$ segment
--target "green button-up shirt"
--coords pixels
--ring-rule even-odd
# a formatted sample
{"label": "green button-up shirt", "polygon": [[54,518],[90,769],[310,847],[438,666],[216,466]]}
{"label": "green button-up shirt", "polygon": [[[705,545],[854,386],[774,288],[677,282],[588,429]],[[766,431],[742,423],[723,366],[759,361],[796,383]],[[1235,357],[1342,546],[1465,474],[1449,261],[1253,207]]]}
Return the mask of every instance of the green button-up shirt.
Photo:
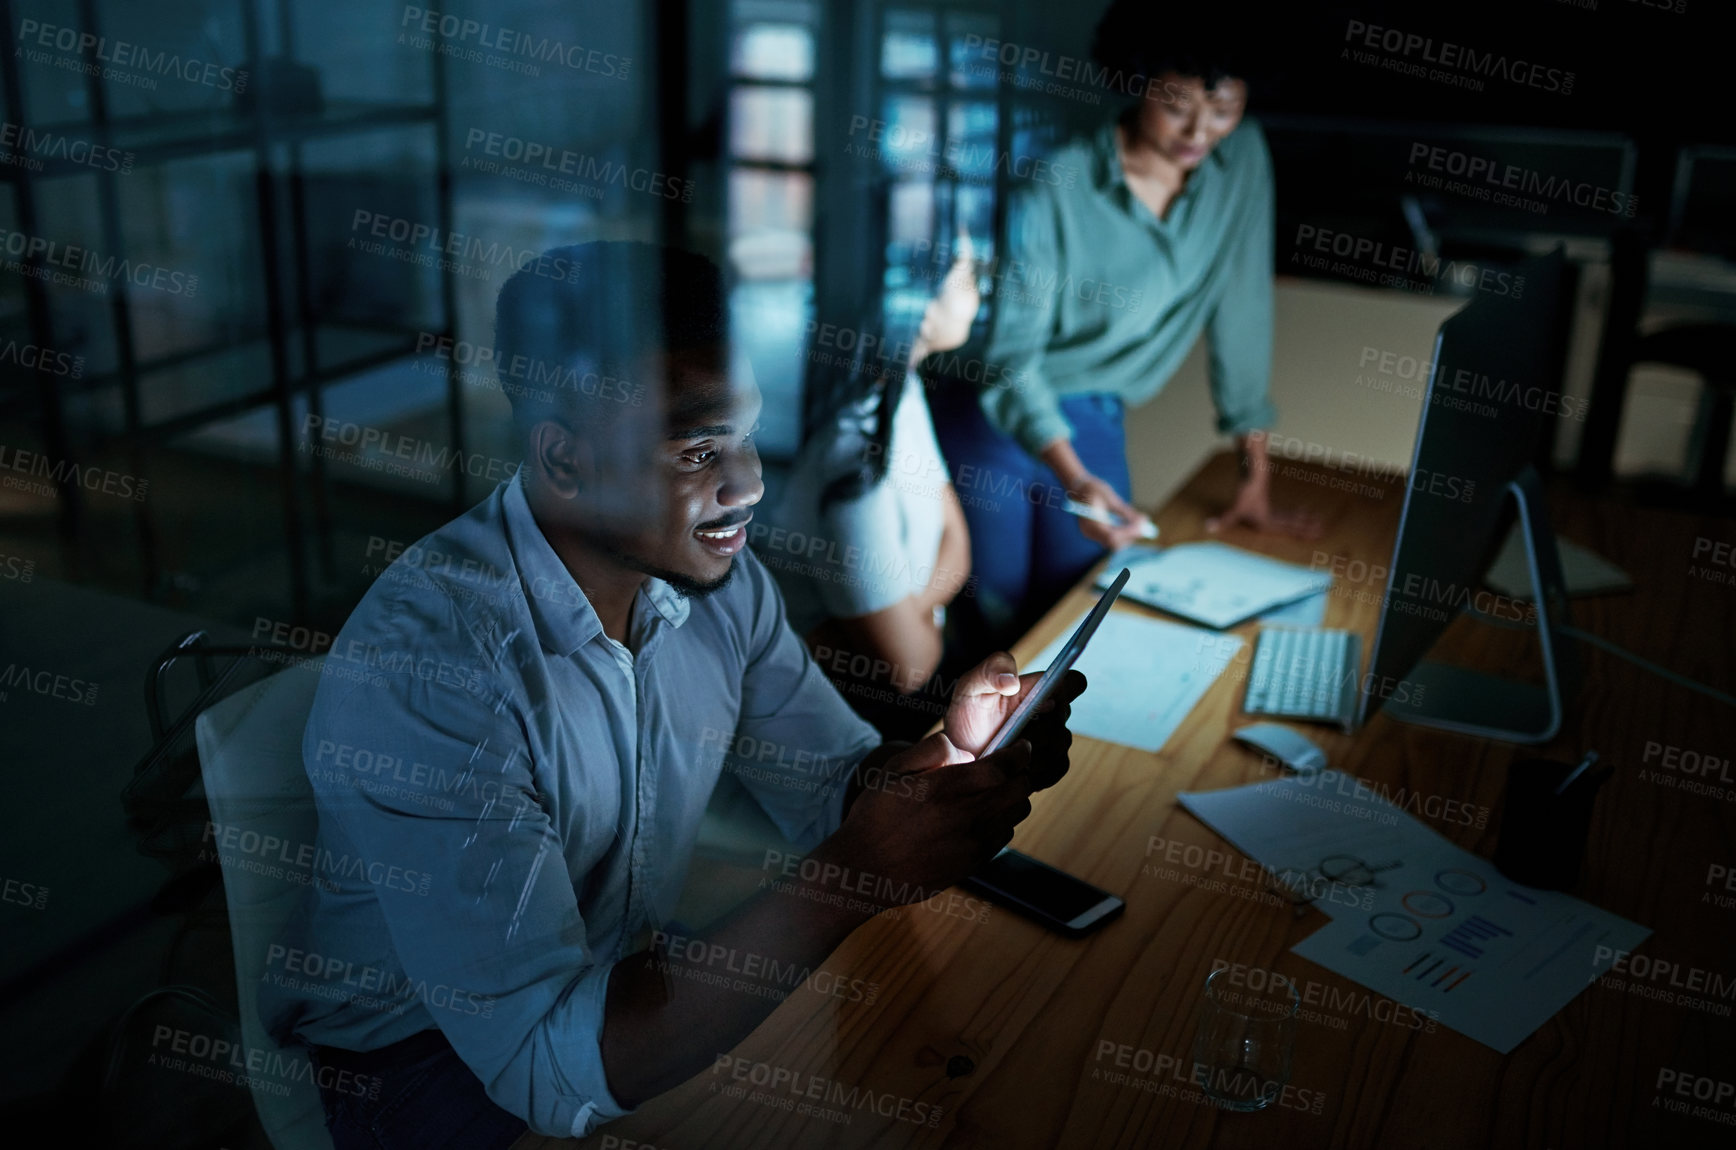
{"label": "green button-up shirt", "polygon": [[1210,352],[1210,379],[1219,432],[1233,434],[1270,427],[1277,414],[1269,399],[1273,310],[1273,185],[1269,153],[1258,125],[1247,119],[1196,168],[1161,220],[1125,184],[1112,123],[1057,153],[1051,167],[1081,178],[1025,185],[1010,202],[1007,250],[998,270],[994,312],[984,351],[982,406],[990,422],[1034,454],[1053,439],[1072,436],[1058,398],[1080,393],[1111,393],[1135,405],[1160,392],[1205,328]]}

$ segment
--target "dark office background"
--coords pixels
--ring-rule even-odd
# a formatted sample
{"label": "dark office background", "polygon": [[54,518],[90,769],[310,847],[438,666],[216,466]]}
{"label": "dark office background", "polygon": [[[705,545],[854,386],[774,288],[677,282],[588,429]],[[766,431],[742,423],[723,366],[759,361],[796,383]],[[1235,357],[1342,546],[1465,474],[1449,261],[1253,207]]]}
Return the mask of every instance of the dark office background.
{"label": "dark office background", "polygon": [[[0,478],[1,571],[0,663],[68,677],[81,695],[2,688],[8,823],[2,876],[47,892],[41,906],[0,905],[0,1052],[6,1103],[46,1115],[127,1005],[171,982],[232,994],[216,869],[186,839],[190,815],[137,781],[171,789],[187,750],[162,738],[198,681],[182,669],[164,678],[161,729],[146,706],[146,674],[170,641],[197,628],[228,641],[317,650],[401,547],[484,496],[512,461],[502,394],[466,355],[490,344],[492,299],[515,261],[467,254],[449,271],[368,249],[400,222],[521,254],[602,237],[664,240],[706,251],[734,274],[735,326],[765,392],[768,483],[799,447],[811,383],[803,366],[813,323],[911,322],[932,289],[937,250],[964,229],[991,255],[1016,167],[994,157],[1039,157],[1104,117],[1120,98],[1032,90],[1062,60],[1083,61],[1102,1],[584,0],[574,3],[449,0],[423,7],[579,48],[558,62],[491,52],[422,29],[422,7],[365,0],[0,0],[0,347]],[[1263,50],[1254,96],[1278,166],[1280,260],[1299,222],[1451,257],[1498,263],[1561,239],[1599,270],[1597,395],[1618,394],[1635,326],[1660,301],[1709,321],[1732,322],[1736,166],[1726,14],[1716,2],[1510,0],[1499,3],[1250,6],[1246,32]],[[1415,189],[1403,180],[1417,139],[1539,168],[1638,198],[1634,215],[1567,207],[1539,216]],[[1573,72],[1571,93],[1496,81],[1475,93],[1345,58],[1351,22],[1392,27]],[[1593,487],[1610,482],[1617,423],[1585,432],[1567,466]],[[1688,450],[1728,436],[1728,397],[1703,403]],[[381,444],[317,452],[323,422],[378,431]],[[503,172],[525,148],[572,154],[571,171]],[[1704,276],[1665,283],[1649,273],[1661,251],[1691,255]],[[991,39],[1048,54],[1012,68],[983,60]],[[108,45],[108,76],[86,74],[97,50],[63,46],[87,32]],[[1637,477],[1615,474],[1614,497],[1642,498]]]}

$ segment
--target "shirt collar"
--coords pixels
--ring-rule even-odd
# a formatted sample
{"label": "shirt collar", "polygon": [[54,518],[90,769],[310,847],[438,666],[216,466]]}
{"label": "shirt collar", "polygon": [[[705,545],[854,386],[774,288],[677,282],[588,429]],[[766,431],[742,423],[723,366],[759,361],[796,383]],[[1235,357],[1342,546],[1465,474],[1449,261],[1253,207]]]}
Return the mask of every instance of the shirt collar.
{"label": "shirt collar", "polygon": [[[540,641],[545,648],[565,658],[604,631],[592,605],[547,540],[528,505],[522,471],[504,485],[503,509],[508,545],[520,575]],[[637,596],[672,627],[680,627],[690,615],[690,602],[661,579],[649,576]],[[635,627],[642,626],[647,614],[641,609],[634,610]]]}
{"label": "shirt collar", "polygon": [[[1124,207],[1136,202],[1130,189],[1126,187],[1123,169],[1116,144],[1117,117],[1106,122],[1098,128],[1092,139],[1093,169],[1092,173],[1094,185],[1102,192],[1111,193],[1120,188]],[[1207,156],[1186,182],[1177,200],[1191,198],[1198,194],[1199,187],[1213,178],[1226,163],[1221,142]]]}
{"label": "shirt collar", "polygon": [[672,627],[680,627],[688,618],[691,608],[691,602],[663,580],[649,576],[640,593],[640,598],[648,602]]}

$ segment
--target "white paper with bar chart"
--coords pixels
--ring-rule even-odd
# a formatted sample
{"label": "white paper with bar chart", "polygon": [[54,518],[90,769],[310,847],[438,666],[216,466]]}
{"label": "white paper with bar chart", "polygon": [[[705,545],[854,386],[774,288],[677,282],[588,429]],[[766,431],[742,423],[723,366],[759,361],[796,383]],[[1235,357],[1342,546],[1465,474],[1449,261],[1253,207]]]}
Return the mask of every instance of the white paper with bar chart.
{"label": "white paper with bar chart", "polygon": [[1457,818],[1440,796],[1409,792],[1329,770],[1314,775],[1177,797],[1184,807],[1293,888],[1305,891],[1330,922],[1291,949],[1298,954],[1505,1054],[1514,1048],[1652,932],[1647,928],[1566,894],[1525,887],[1504,877],[1492,863],[1449,842],[1410,814]]}

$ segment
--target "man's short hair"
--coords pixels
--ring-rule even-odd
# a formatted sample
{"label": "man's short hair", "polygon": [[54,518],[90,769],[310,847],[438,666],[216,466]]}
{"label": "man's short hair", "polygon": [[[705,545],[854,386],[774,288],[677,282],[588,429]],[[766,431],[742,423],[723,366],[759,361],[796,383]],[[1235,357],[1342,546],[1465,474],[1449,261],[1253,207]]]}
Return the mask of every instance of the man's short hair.
{"label": "man's short hair", "polygon": [[646,355],[728,345],[728,292],[722,271],[710,260],[697,253],[643,242],[600,241],[554,249],[520,267],[499,291],[496,308],[495,367],[521,436],[539,421],[550,418],[582,425],[620,406],[657,404],[660,380],[641,378]]}

